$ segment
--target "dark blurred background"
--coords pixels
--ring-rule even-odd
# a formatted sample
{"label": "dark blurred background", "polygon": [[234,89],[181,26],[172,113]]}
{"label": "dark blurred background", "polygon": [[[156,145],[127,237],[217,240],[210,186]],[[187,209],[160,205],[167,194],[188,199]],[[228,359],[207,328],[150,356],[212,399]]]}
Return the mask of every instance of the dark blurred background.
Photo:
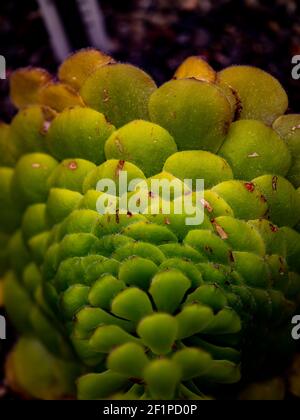
{"label": "dark blurred background", "polygon": [[[189,55],[203,55],[215,69],[219,70],[232,64],[248,64],[257,66],[271,73],[281,81],[288,93],[290,100],[290,111],[300,112],[300,82],[292,79],[292,57],[300,53],[300,0],[272,0],[266,1],[254,0],[75,0],[0,0],[0,55],[5,56],[7,63],[7,74],[17,68],[30,65],[44,67],[54,73],[62,57],[66,52],[89,46],[97,46],[112,54],[116,59],[133,63],[148,71],[159,85],[171,78],[177,66]],[[0,80],[0,120],[9,121],[15,111],[8,100],[8,81]],[[4,356],[13,341],[13,336],[0,345],[0,397],[11,398],[1,381]],[[54,25],[53,11],[57,10],[57,15],[65,35],[65,43]],[[93,12],[93,2],[98,4],[100,8],[97,13]],[[87,25],[84,24],[82,11],[85,7]],[[50,35],[51,27],[54,35]]]}
{"label": "dark blurred background", "polygon": [[[104,48],[119,60],[128,61],[141,67],[150,73],[159,84],[170,78],[176,68],[187,56],[195,54],[204,56],[217,70],[232,64],[249,64],[258,66],[278,77],[288,91],[291,111],[300,112],[300,81],[293,80],[291,76],[292,65],[291,60],[293,56],[300,53],[300,2],[296,0],[272,0],[268,1],[250,0],[241,1],[217,0],[99,0],[107,39],[104,39]],[[44,67],[54,72],[57,67],[58,61],[51,44],[51,38],[46,28],[40,6],[46,4],[46,15],[50,21],[49,6],[52,2],[58,9],[58,15],[63,25],[71,50],[85,47],[91,44],[88,35],[88,26],[83,25],[78,6],[91,3],[87,0],[24,0],[11,1],[7,0],[0,3],[0,54],[6,56],[8,73],[18,67],[31,65]],[[7,99],[7,82],[0,81],[0,119],[9,120],[13,111]]]}

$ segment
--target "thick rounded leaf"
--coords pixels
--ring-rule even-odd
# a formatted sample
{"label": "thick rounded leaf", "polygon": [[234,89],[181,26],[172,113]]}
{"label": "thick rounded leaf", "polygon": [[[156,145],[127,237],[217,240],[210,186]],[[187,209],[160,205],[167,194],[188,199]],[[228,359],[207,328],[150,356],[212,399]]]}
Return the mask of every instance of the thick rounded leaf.
{"label": "thick rounded leaf", "polygon": [[28,67],[26,68],[22,68],[14,72],[10,77],[10,95],[13,103],[16,107],[21,108],[29,105],[33,105],[38,103],[38,95],[41,88],[47,84],[52,80],[52,76],[48,72],[43,69],[37,68]]}
{"label": "thick rounded leaf", "polygon": [[32,204],[45,202],[49,191],[48,178],[57,167],[57,161],[49,155],[37,153],[33,154],[28,154],[23,156],[17,163],[12,180],[12,196],[16,204],[22,207]]}
{"label": "thick rounded leaf", "polygon": [[141,221],[130,225],[122,229],[123,234],[132,238],[136,240],[148,242],[156,244],[167,242],[177,242],[177,238],[166,226],[162,226],[147,222]]}
{"label": "thick rounded leaf", "polygon": [[170,258],[163,262],[160,266],[160,270],[169,270],[173,269],[181,271],[191,282],[191,287],[196,288],[203,284],[203,281],[202,276],[200,272],[191,261],[190,261],[185,258]]}
{"label": "thick rounded leaf", "polygon": [[108,357],[107,364],[108,369],[114,372],[124,375],[128,376],[130,378],[142,378],[143,372],[149,361],[145,353],[144,349],[141,345],[134,343],[126,343],[117,348],[112,351]]}
{"label": "thick rounded leaf", "polygon": [[251,226],[244,221],[225,216],[222,216],[215,219],[214,224],[217,234],[220,229],[227,237],[225,241],[230,244],[231,248],[236,251],[240,251],[253,252],[263,257],[266,253],[265,243],[262,238],[255,228]]}
{"label": "thick rounded leaf", "polygon": [[58,112],[61,112],[65,109],[71,107],[78,107],[76,106],[84,107],[85,105],[82,99],[78,93],[74,89],[68,85],[61,83],[51,82],[46,85],[40,89],[38,97],[38,103],[44,106],[50,107]]}
{"label": "thick rounded leaf", "polygon": [[68,320],[72,320],[76,313],[81,309],[88,304],[89,287],[84,285],[78,284],[72,286],[64,292],[61,298],[60,305],[61,310],[63,314]]}
{"label": "thick rounded leaf", "polygon": [[230,361],[234,363],[239,363],[241,360],[241,353],[233,348],[229,347],[224,347],[215,345],[201,339],[197,337],[193,337],[191,341],[194,345],[210,354],[214,360],[226,360]]}
{"label": "thick rounded leaf", "polygon": [[[229,266],[220,264],[208,263],[201,263],[197,265],[197,269],[201,272],[204,282],[211,285],[217,285],[223,288],[227,288],[229,286],[239,285],[243,285],[244,283],[241,276]],[[231,295],[227,294],[228,299]],[[232,303],[228,300],[229,305]]]}
{"label": "thick rounded leaf", "polygon": [[[231,168],[225,160],[211,153],[203,151],[186,151],[180,152],[174,154],[167,159],[163,169],[183,181],[186,180],[204,180],[204,186],[208,189],[223,181],[229,180],[233,178],[233,174]],[[195,182],[194,182],[192,187],[196,187]]]}
{"label": "thick rounded leaf", "polygon": [[283,233],[285,241],[286,249],[287,260],[290,267],[294,270],[298,272],[300,272],[300,234],[294,230],[290,228],[286,227],[280,228],[280,232]]}
{"label": "thick rounded leaf", "polygon": [[216,193],[226,201],[233,211],[236,218],[248,220],[251,219],[258,219],[266,216],[268,212],[268,204],[266,199],[260,190],[255,185],[250,182],[232,180],[223,182],[215,186],[212,191]]}
{"label": "thick rounded leaf", "polygon": [[99,307],[106,310],[110,311],[112,302],[115,297],[122,291],[126,288],[124,282],[119,280],[113,276],[108,274],[103,276],[96,281],[91,288],[88,295],[88,299],[90,304],[95,307]]}
{"label": "thick rounded leaf", "polygon": [[174,313],[181,303],[183,299],[185,294],[191,286],[191,281],[183,274],[179,270],[173,269],[167,269],[167,270],[160,272],[153,278],[149,291],[151,295],[158,310],[170,313]]}
{"label": "thick rounded leaf", "polygon": [[203,331],[208,324],[210,324],[213,319],[214,315],[212,310],[208,306],[204,306],[200,304],[190,304],[185,306],[182,310],[176,317],[178,328],[177,338],[182,339],[190,337]]}
{"label": "thick rounded leaf", "polygon": [[96,70],[87,78],[80,91],[84,101],[89,106],[104,114],[108,120],[118,128],[136,119],[148,119],[148,103],[150,96],[156,88],[154,81],[146,73],[134,66],[127,64],[111,64],[100,67]]}
{"label": "thick rounded leaf", "polygon": [[240,319],[236,312],[229,308],[225,308],[218,312],[215,316],[213,320],[204,328],[203,333],[208,335],[213,334],[211,335],[226,334],[235,334],[240,332],[242,327]]}
{"label": "thick rounded leaf", "polygon": [[130,342],[138,344],[140,340],[131,335],[118,326],[116,325],[104,325],[98,327],[93,334],[90,340],[90,344],[93,349],[98,352],[105,353],[109,353],[115,348],[119,346]]}
{"label": "thick rounded leaf", "polygon": [[47,221],[51,227],[56,224],[61,222],[70,214],[80,201],[82,199],[82,195],[78,192],[67,189],[56,188],[52,188],[49,193],[46,205],[46,215]]}
{"label": "thick rounded leaf", "polygon": [[271,273],[271,277],[272,287],[277,290],[282,292],[285,295],[289,285],[289,268],[288,264],[286,260],[283,256],[275,255],[269,255],[266,260]]}
{"label": "thick rounded leaf", "polygon": [[99,67],[109,64],[114,62],[113,58],[98,50],[91,48],[86,48],[78,51],[68,57],[62,64],[59,69],[58,74],[59,80],[64,83],[68,84],[74,88],[75,90],[79,90],[87,78],[92,73]]}
{"label": "thick rounded leaf", "polygon": [[194,248],[199,252],[204,255],[210,260],[217,262],[226,264],[230,261],[230,257],[231,249],[228,244],[223,240],[227,239],[227,233],[220,230],[217,234],[209,230],[193,230],[189,232],[184,240],[184,243]]}
{"label": "thick rounded leaf", "polygon": [[90,210],[86,209],[81,209],[79,210],[74,210],[71,214],[66,217],[59,227],[57,235],[58,240],[62,240],[66,235],[76,233],[89,233],[94,234],[95,229],[101,219],[101,215],[100,215],[95,211]]}
{"label": "thick rounded leaf", "polygon": [[266,247],[266,254],[269,255],[277,254],[278,255],[285,256],[287,251],[286,249],[286,245],[285,241],[284,234],[279,228],[271,223],[267,220],[263,219],[253,220],[247,222],[252,226],[258,231],[264,242]]}
{"label": "thick rounded leaf", "polygon": [[10,319],[15,328],[21,333],[25,334],[32,331],[32,327],[31,322],[29,317],[32,306],[32,300],[30,296],[24,287],[22,287],[16,276],[13,272],[8,272],[4,278],[3,293],[4,302],[5,308]]}
{"label": "thick rounded leaf", "polygon": [[[106,214],[101,216],[99,223],[95,231],[95,235],[104,241],[110,242],[109,238],[113,238],[112,234],[118,235],[124,228],[128,227],[133,224],[140,222],[145,221],[144,216],[140,215],[131,215],[123,214],[119,215],[116,211],[116,214]],[[129,240],[132,239],[128,237]]]}
{"label": "thick rounded leaf", "polygon": [[152,352],[158,355],[168,354],[171,350],[174,343],[177,337],[177,333],[178,325],[175,318],[167,314],[162,314],[156,313],[145,318],[140,322],[137,328],[137,334],[141,337],[143,344],[147,347],[149,347]]}
{"label": "thick rounded leaf", "polygon": [[43,263],[44,259],[45,252],[47,251],[49,238],[49,232],[45,231],[47,232],[42,232],[30,238],[28,242],[28,246],[32,259],[37,263],[35,264],[40,265]]}
{"label": "thick rounded leaf", "polygon": [[144,373],[144,378],[152,398],[158,400],[169,400],[175,398],[175,391],[180,382],[182,374],[180,369],[176,362],[166,359],[162,359],[160,360],[156,360],[147,366]]}
{"label": "thick rounded leaf", "polygon": [[99,400],[104,399],[110,397],[115,393],[120,390],[127,385],[128,381],[127,377],[110,371],[106,371],[102,373],[91,373],[86,375],[79,378],[77,382],[77,396],[79,400]]}
{"label": "thick rounded leaf", "polygon": [[285,115],[280,117],[274,122],[273,127],[283,139],[286,143],[291,153],[292,157],[292,164],[287,177],[290,181],[296,188],[300,187],[300,114],[292,114],[290,115]]}
{"label": "thick rounded leaf", "polygon": [[46,142],[53,156],[60,160],[74,157],[89,160],[97,164],[101,163],[105,160],[104,151],[104,146],[106,141],[114,130],[113,126],[107,122],[104,116],[96,111],[88,108],[73,107],[66,109],[53,120],[47,133]]}
{"label": "thick rounded leaf", "polygon": [[201,201],[201,203],[204,208],[205,212],[210,218],[211,219],[213,219],[220,216],[230,216],[234,217],[234,212],[233,210],[227,202],[219,195],[214,191],[210,190],[205,190],[204,193],[204,200]]}
{"label": "thick rounded leaf", "polygon": [[205,257],[194,249],[191,246],[177,243],[172,243],[168,244],[164,244],[159,246],[159,249],[163,252],[167,259],[168,258],[179,258],[191,261],[192,262],[197,263],[201,262],[206,261],[206,257]]}
{"label": "thick rounded leaf", "polygon": [[22,225],[22,232],[26,241],[32,237],[47,230],[46,217],[45,211],[46,207],[45,204],[35,204],[28,207],[25,212],[23,216]]}
{"label": "thick rounded leaf", "polygon": [[99,327],[105,325],[114,325],[118,326],[126,331],[132,331],[133,327],[131,323],[127,321],[114,316],[105,311],[100,308],[85,307],[79,311],[74,319],[75,325],[75,330],[78,337],[86,338],[90,338],[91,334]]}
{"label": "thick rounded leaf", "polygon": [[[79,202],[77,208],[80,209],[89,209],[95,211],[97,210],[97,203],[99,198],[103,193],[93,190],[89,190],[89,191],[85,193],[81,200]],[[114,200],[114,196],[110,196],[108,197],[112,200]]]}
{"label": "thick rounded leaf", "polygon": [[191,56],[186,59],[178,68],[175,73],[174,78],[177,79],[185,79],[190,78],[210,82],[215,82],[217,78],[217,74],[209,64],[203,59],[199,56]]}
{"label": "thick rounded leaf", "polygon": [[[98,184],[102,179],[106,179],[111,180],[115,182],[116,189],[112,191],[108,190],[107,193],[113,195],[122,195],[127,192],[128,185],[132,180],[139,179],[144,180],[145,176],[141,169],[129,162],[123,160],[111,159],[106,161],[99,166],[89,174],[87,176],[84,181],[83,188],[85,193],[90,190],[96,190]],[[125,192],[119,190],[120,182],[119,184],[120,175],[124,172],[127,178],[127,184]]]}
{"label": "thick rounded leaf", "polygon": [[300,197],[293,185],[283,177],[275,175],[264,175],[253,180],[253,184],[260,189],[267,200],[269,211],[268,215],[270,220],[278,226],[288,226],[293,227],[300,221]]}
{"label": "thick rounded leaf", "polygon": [[48,180],[48,184],[49,188],[58,188],[67,189],[81,193],[83,192],[83,182],[87,175],[97,167],[91,162],[83,159],[66,159],[59,164],[50,176]]}
{"label": "thick rounded leaf", "polygon": [[[218,285],[210,284],[205,284],[196,289],[193,293],[189,294],[186,300],[187,304],[199,303],[213,309],[216,312],[221,310],[228,305],[228,301],[224,292]],[[209,319],[210,313],[211,312],[207,313],[207,310],[200,307],[201,311],[206,317],[203,322],[206,322],[206,319]],[[193,311],[198,311],[199,309],[197,306],[194,310],[193,305],[186,313],[188,314]],[[203,326],[201,323],[201,329]]]}
{"label": "thick rounded leaf", "polygon": [[124,126],[111,135],[105,145],[105,154],[107,159],[118,159],[131,162],[138,166],[144,172],[147,177],[158,173],[162,170],[164,163],[168,157],[177,151],[177,147],[171,135],[163,128],[147,121],[135,120]]}
{"label": "thick rounded leaf", "polygon": [[158,271],[157,265],[152,261],[144,258],[138,257],[133,256],[133,257],[123,262],[123,263],[120,267],[119,275],[119,279],[127,285],[130,286],[134,286],[138,287],[143,290],[147,291],[150,285],[152,279]]}
{"label": "thick rounded leaf", "polygon": [[46,134],[52,121],[56,115],[55,111],[50,108],[43,106],[36,105],[22,109],[13,119],[11,124],[10,139],[16,149],[18,157],[26,153],[41,152],[47,152],[46,138]]}
{"label": "thick rounded leaf", "polygon": [[111,308],[112,313],[121,318],[126,319],[132,321],[136,323],[145,316],[146,316],[153,312],[152,305],[150,300],[146,293],[137,288],[128,288],[117,295],[114,299],[112,303]]}
{"label": "thick rounded leaf", "polygon": [[248,66],[232,66],[220,72],[219,77],[222,82],[227,84],[237,91],[241,101],[241,112],[240,117],[243,119],[254,119],[261,120],[270,125],[276,118],[285,113],[288,107],[288,98],[286,93],[280,83],[273,77],[264,71],[254,67]]}
{"label": "thick rounded leaf", "polygon": [[12,181],[14,176],[14,172],[13,169],[2,167],[0,169],[0,227],[2,232],[9,233],[13,233],[18,227],[21,221],[22,216],[21,212],[15,204],[11,189],[12,185]]}
{"label": "thick rounded leaf", "polygon": [[69,258],[76,257],[83,257],[95,253],[94,249],[97,247],[98,241],[94,235],[86,233],[76,233],[74,234],[70,234],[66,236],[62,240],[59,245],[59,249],[57,258],[59,263]]}
{"label": "thick rounded leaf", "polygon": [[232,119],[230,104],[223,92],[215,85],[202,81],[187,79],[170,81],[158,89],[151,97],[149,104],[149,109],[151,120],[156,123],[167,129],[174,138],[179,150],[197,150],[201,149],[217,153],[225,138]]}
{"label": "thick rounded leaf", "polygon": [[286,144],[273,129],[267,126],[263,123],[259,121],[249,120],[241,120],[232,124],[227,137],[219,153],[228,161],[232,168],[235,178],[249,181],[254,178],[269,173],[273,173],[284,176],[288,173],[291,165],[291,154]]}
{"label": "thick rounded leaf", "polygon": [[18,153],[11,134],[11,127],[7,124],[0,122],[0,165],[3,166],[10,167],[15,166],[18,157]]}
{"label": "thick rounded leaf", "polygon": [[138,256],[152,260],[157,265],[161,264],[165,259],[165,257],[163,253],[158,247],[148,243],[142,242],[137,242],[133,241],[135,242],[130,242],[116,250],[116,251],[113,255],[118,261],[122,261],[132,256],[133,255]]}
{"label": "thick rounded leaf", "polygon": [[41,342],[34,338],[23,337],[19,340],[9,356],[6,367],[6,376],[9,386],[17,392],[30,398],[34,398],[44,400],[57,400],[68,399],[74,397],[75,391],[74,382],[79,373],[80,369],[73,361],[65,361],[54,356],[48,350]]}
{"label": "thick rounded leaf", "polygon": [[210,354],[200,349],[196,348],[186,348],[175,353],[172,359],[174,362],[180,366],[182,373],[182,379],[186,381],[195,378],[202,376],[206,372],[208,371],[211,365],[212,361]]}
{"label": "thick rounded leaf", "polygon": [[252,253],[246,252],[233,252],[233,266],[236,271],[242,276],[248,286],[258,288],[267,289],[271,287],[271,274],[267,264],[263,258],[259,256]]}

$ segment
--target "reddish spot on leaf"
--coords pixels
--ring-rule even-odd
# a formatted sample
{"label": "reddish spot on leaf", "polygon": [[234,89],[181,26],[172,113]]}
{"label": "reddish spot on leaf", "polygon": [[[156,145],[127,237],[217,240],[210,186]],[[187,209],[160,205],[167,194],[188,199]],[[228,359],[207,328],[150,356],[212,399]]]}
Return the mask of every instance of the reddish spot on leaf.
{"label": "reddish spot on leaf", "polygon": [[247,190],[252,193],[253,192],[255,191],[255,185],[252,183],[245,183],[244,185]]}
{"label": "reddish spot on leaf", "polygon": [[213,212],[213,208],[210,204],[209,202],[204,199],[199,200],[201,201],[201,203],[205,209],[207,209],[209,213],[212,213]]}
{"label": "reddish spot on leaf", "polygon": [[270,224],[271,231],[275,233],[279,231],[279,228],[276,226],[272,224]]}
{"label": "reddish spot on leaf", "polygon": [[119,160],[118,164],[116,168],[116,177],[119,177],[120,173],[124,168],[125,162],[124,160]]}
{"label": "reddish spot on leaf", "polygon": [[70,170],[77,170],[78,166],[76,162],[75,161],[71,161],[68,166]]}
{"label": "reddish spot on leaf", "polygon": [[43,124],[42,128],[40,132],[42,135],[46,135],[49,130],[49,129],[51,125],[51,121],[45,120]]}

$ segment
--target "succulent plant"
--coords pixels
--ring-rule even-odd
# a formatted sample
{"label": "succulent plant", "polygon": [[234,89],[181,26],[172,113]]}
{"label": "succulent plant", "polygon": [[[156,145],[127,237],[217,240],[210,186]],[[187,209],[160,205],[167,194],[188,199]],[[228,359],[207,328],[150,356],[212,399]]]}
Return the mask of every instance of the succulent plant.
{"label": "succulent plant", "polygon": [[164,166],[164,170],[170,173],[183,181],[190,179],[194,180],[199,179],[204,179],[206,188],[210,188],[223,181],[231,180],[233,176],[232,170],[228,163],[223,159],[209,152],[201,151],[182,151],[184,152],[179,152],[172,155],[167,159]]}
{"label": "succulent plant", "polygon": [[[62,398],[77,394],[78,399],[201,399],[243,379],[246,384],[264,367],[273,368],[294,355],[295,345],[291,337],[291,319],[300,306],[300,243],[299,238],[300,206],[297,140],[297,116],[282,116],[287,109],[287,97],[279,82],[261,70],[249,67],[233,67],[217,73],[201,59],[193,56],[181,65],[173,80],[158,88],[148,75],[131,65],[118,63],[101,52],[90,49],[73,54],[60,66],[58,83],[47,73],[39,69],[18,70],[11,78],[11,98],[20,111],[10,125],[0,125],[0,196],[1,212],[0,235],[0,271],[7,313],[21,336],[7,363],[7,380],[13,388],[36,398]],[[136,204],[136,212],[124,211],[123,200],[135,199],[136,190],[121,191],[118,175],[126,171],[128,181],[137,180],[140,194]],[[183,194],[191,198],[194,213],[203,212],[203,221],[195,225],[185,223],[193,214],[185,210],[178,214],[175,208]],[[151,190],[153,181],[172,181],[175,188],[167,200],[160,190],[157,195]],[[240,397],[245,399],[267,394],[266,384],[244,389]],[[205,179],[205,190],[200,197],[191,189],[185,190],[187,180]],[[115,181],[115,192],[100,190],[98,183],[103,180]],[[101,215],[98,210],[99,198],[115,211]],[[282,396],[281,382],[273,381],[274,395]],[[154,203],[158,212],[149,211]]]}
{"label": "succulent plant", "polygon": [[128,64],[109,64],[95,69],[86,79],[80,90],[83,99],[86,105],[104,114],[109,122],[119,128],[132,121],[138,119],[148,119],[148,102],[151,95],[155,90],[156,86],[153,79],[141,70]]}
{"label": "succulent plant", "polygon": [[259,176],[271,173],[279,175],[286,176],[291,166],[291,157],[289,149],[285,143],[273,129],[267,126],[262,121],[248,120],[240,120],[233,123],[230,128],[228,135],[219,153],[223,157],[228,161],[232,168],[235,178],[239,179],[250,180]]}
{"label": "succulent plant", "polygon": [[267,217],[269,208],[268,205],[267,200],[260,189],[250,182],[231,180],[219,183],[212,188],[212,191],[216,193],[225,200],[225,202],[232,208],[235,217],[246,220],[257,219]]}
{"label": "succulent plant", "polygon": [[[104,146],[106,141],[115,129],[112,125],[108,123],[103,115],[94,110],[84,107],[74,107],[64,109],[52,122],[47,133],[46,140],[47,146],[51,154],[60,160],[74,157],[79,158],[86,159],[97,164],[103,163],[105,159],[104,152]],[[83,137],[88,143],[82,142]]]}
{"label": "succulent plant", "polygon": [[107,159],[117,159],[131,162],[138,166],[148,176],[154,175],[158,173],[162,170],[164,163],[168,157],[177,151],[177,147],[175,141],[166,130],[159,126],[147,121],[135,120],[121,128],[112,134],[105,144],[105,154]]}
{"label": "succulent plant", "polygon": [[18,112],[16,116],[12,120],[10,128],[11,142],[13,143],[19,157],[24,154],[36,152],[47,152],[47,147],[45,139],[45,135],[51,122],[56,117],[56,112],[50,108],[38,105],[34,105],[32,106],[28,106]]}
{"label": "succulent plant", "polygon": [[299,115],[295,114],[285,115],[280,117],[273,123],[273,127],[275,131],[277,131],[286,143],[291,153],[292,157],[292,163],[287,177],[293,184],[296,188],[300,187],[299,169],[300,167],[300,137],[299,133],[300,125],[300,119]]}
{"label": "succulent plant", "polygon": [[216,154],[226,137],[232,118],[231,104],[226,96],[220,88],[216,84],[212,84],[205,81],[189,78],[185,79],[173,80],[165,84],[155,91],[150,98],[149,105],[150,119],[156,123],[167,129],[174,138],[179,150],[201,150],[210,151]]}
{"label": "succulent plant", "polygon": [[276,118],[284,114],[288,107],[288,98],[286,93],[281,85],[274,77],[260,69],[249,66],[232,66],[220,72],[219,77],[222,83],[229,85],[236,93],[240,100],[241,107],[240,114],[240,119],[249,119],[260,120],[268,124],[272,124]]}

